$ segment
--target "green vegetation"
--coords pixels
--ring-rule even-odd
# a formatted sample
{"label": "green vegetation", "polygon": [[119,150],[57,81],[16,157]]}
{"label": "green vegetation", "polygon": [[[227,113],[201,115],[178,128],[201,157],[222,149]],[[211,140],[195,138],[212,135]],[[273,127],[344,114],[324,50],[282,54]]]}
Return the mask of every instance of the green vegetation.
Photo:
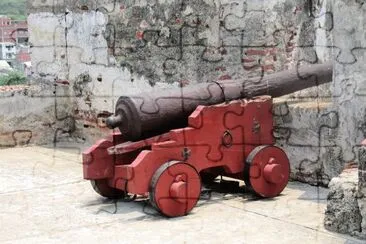
{"label": "green vegetation", "polygon": [[0,0],[0,15],[5,15],[13,19],[18,20],[25,20],[26,18],[26,0]]}
{"label": "green vegetation", "polygon": [[22,73],[18,71],[15,71],[11,72],[7,75],[0,75],[0,86],[13,85],[25,84],[26,82],[26,78],[23,73]]}

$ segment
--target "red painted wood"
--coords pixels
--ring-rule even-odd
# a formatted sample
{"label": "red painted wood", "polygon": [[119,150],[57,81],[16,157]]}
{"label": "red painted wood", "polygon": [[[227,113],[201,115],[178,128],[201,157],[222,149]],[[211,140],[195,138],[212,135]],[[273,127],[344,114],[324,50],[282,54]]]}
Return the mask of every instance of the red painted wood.
{"label": "red painted wood", "polygon": [[[202,171],[214,168],[221,168],[223,174],[237,177],[242,180],[246,172],[248,176],[247,181],[254,191],[262,196],[271,197],[279,195],[287,184],[289,175],[289,164],[286,154],[281,150],[271,145],[275,142],[273,136],[272,98],[268,96],[262,96],[249,100],[238,100],[211,106],[198,106],[188,119],[188,127],[174,130],[162,135],[135,142],[123,142],[123,135],[117,134],[107,140],[99,142],[84,153],[84,178],[90,180],[102,177],[108,178],[109,186],[135,194],[145,195],[150,191],[154,175],[160,172],[162,179],[155,179],[156,188],[161,190],[160,194],[155,194],[153,201],[162,212],[169,216],[179,216],[183,212],[173,209],[181,209],[177,204],[187,204],[184,200],[175,198],[185,196],[185,190],[193,190],[196,195],[197,182],[190,186],[181,176],[186,175],[192,178],[194,174],[191,168],[198,174]],[[259,150],[251,159],[252,166],[244,173],[247,158],[254,149],[264,145],[270,145],[267,149]],[[161,170],[162,166],[171,161],[179,161],[179,167],[174,165],[174,170],[168,171]],[[160,203],[159,197],[169,198]]]}

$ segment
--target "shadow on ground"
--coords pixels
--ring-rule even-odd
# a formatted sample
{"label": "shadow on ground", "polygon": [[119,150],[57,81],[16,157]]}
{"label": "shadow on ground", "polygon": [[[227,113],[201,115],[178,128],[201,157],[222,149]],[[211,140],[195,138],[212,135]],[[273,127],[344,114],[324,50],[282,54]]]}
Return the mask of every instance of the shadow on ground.
{"label": "shadow on ground", "polygon": [[[209,184],[205,184],[202,188],[200,199],[195,207],[199,212],[199,208],[212,204],[221,203],[232,200],[238,201],[242,203],[257,202],[265,203],[278,201],[285,194],[281,194],[277,197],[273,198],[264,198],[259,196],[254,193],[240,181],[234,180],[223,180],[219,178]],[[128,219],[131,221],[170,219],[160,214],[155,208],[154,209],[151,205],[148,198],[140,196],[129,196],[127,199],[111,200],[96,195],[96,199],[82,206],[84,208],[89,208],[93,207],[95,209],[94,214],[115,214],[119,215],[128,214],[132,212],[138,213],[136,218]],[[301,184],[289,185],[288,188],[300,190],[305,193],[301,195],[302,200],[316,200],[312,197],[312,193],[306,191],[308,187],[305,187]],[[188,214],[195,214],[193,211]],[[176,220],[180,218],[172,218]]]}

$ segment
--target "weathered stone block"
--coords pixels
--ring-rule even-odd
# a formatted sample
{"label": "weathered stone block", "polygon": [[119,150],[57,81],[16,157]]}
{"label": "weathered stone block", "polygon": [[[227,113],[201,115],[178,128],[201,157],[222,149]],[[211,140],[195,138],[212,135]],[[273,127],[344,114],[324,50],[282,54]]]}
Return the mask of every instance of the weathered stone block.
{"label": "weathered stone block", "polygon": [[359,189],[362,190],[366,189],[366,145],[364,145],[360,147],[359,152],[359,176],[358,174],[359,180]]}
{"label": "weathered stone block", "polygon": [[24,146],[30,144],[48,144],[52,142],[56,142],[56,132],[61,131],[71,133],[74,129],[74,119],[70,116],[71,107],[70,98],[53,86],[49,85],[40,87],[36,86],[25,87],[22,89],[14,91],[9,90],[6,92],[0,92],[0,147]]}
{"label": "weathered stone block", "polygon": [[325,214],[325,220],[324,224],[326,229],[336,232],[344,234],[348,234],[362,238],[366,238],[366,234],[362,232],[362,223],[366,220],[361,214],[359,205],[360,199],[358,199],[358,189],[357,180],[358,182],[357,168],[353,168],[344,171],[339,177],[333,178],[329,185],[330,189],[327,200],[327,208]]}
{"label": "weathered stone block", "polygon": [[364,145],[360,147],[359,152],[359,159],[358,164],[359,162],[358,177],[358,203],[361,215],[363,220],[361,224],[362,232],[366,237],[366,145]]}
{"label": "weathered stone block", "polygon": [[274,115],[275,130],[274,135],[276,139],[276,144],[285,150],[290,160],[291,168],[291,178],[297,180],[315,185],[327,185],[332,178],[339,175],[343,169],[345,164],[342,158],[342,151],[337,143],[338,115],[331,107],[331,103],[327,100],[319,100],[315,101],[306,99],[291,100],[287,98],[279,98],[274,100],[274,107],[273,111]]}
{"label": "weathered stone block", "polygon": [[338,177],[334,178],[329,185],[330,189],[328,197],[327,209],[325,213],[325,228],[339,233],[348,234],[361,238],[366,239],[366,179],[365,175],[366,155],[366,146],[361,146],[358,150],[358,161],[359,165],[358,168],[351,168],[346,170]]}

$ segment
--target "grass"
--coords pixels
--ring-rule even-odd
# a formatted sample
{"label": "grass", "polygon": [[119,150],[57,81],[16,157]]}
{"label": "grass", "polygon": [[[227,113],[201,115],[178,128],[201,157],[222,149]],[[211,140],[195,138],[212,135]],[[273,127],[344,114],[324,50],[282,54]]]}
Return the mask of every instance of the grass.
{"label": "grass", "polygon": [[26,18],[26,0],[0,0],[0,15],[5,15],[15,20],[25,20]]}

